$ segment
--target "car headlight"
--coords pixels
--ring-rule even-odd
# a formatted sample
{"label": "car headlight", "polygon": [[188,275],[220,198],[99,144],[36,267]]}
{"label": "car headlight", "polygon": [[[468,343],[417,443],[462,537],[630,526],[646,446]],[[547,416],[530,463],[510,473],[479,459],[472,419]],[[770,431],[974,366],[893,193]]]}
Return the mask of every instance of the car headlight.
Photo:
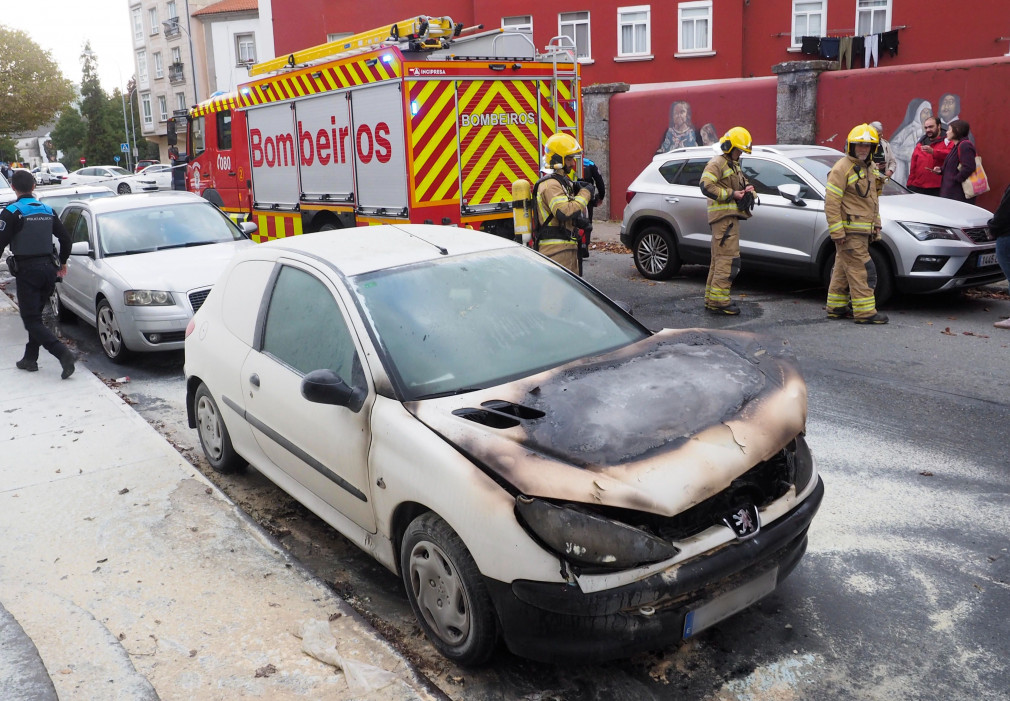
{"label": "car headlight", "polygon": [[518,496],[516,503],[516,509],[521,522],[549,549],[564,560],[579,565],[612,569],[622,569],[662,561],[673,557],[680,552],[675,546],[637,528],[569,506],[561,506],[536,498]]}
{"label": "car headlight", "polygon": [[172,294],[166,291],[148,290],[127,290],[124,294],[124,301],[127,306],[170,306],[175,304]]}
{"label": "car headlight", "polygon": [[920,241],[934,240],[938,239],[955,240],[961,240],[957,230],[952,228],[935,225],[911,222],[898,222],[903,228]]}

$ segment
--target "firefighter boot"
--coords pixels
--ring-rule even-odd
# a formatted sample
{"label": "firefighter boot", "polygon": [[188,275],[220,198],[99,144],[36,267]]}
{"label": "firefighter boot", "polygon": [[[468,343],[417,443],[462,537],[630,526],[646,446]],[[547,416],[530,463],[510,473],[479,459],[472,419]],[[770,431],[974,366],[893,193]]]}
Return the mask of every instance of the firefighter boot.
{"label": "firefighter boot", "polygon": [[857,324],[878,325],[887,324],[889,320],[887,316],[877,311],[873,316],[869,317],[856,318],[852,320]]}
{"label": "firefighter boot", "polygon": [[851,306],[847,305],[842,307],[827,307],[826,310],[828,319],[853,319],[854,315]]}
{"label": "firefighter boot", "polygon": [[734,316],[740,314],[740,308],[732,302],[726,306],[715,306],[706,303],[705,307],[706,311],[712,314]]}

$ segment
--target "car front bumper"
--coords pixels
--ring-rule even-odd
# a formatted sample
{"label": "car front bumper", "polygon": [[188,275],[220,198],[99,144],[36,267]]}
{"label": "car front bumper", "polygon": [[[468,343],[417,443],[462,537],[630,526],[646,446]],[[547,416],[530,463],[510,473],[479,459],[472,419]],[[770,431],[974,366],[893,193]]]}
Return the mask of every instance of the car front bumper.
{"label": "car front bumper", "polygon": [[734,592],[741,591],[759,579],[773,577],[775,588],[792,571],[806,550],[808,528],[823,498],[824,484],[819,477],[815,489],[793,511],[765,527],[752,539],[734,542],[681,565],[674,572],[662,571],[630,585],[588,594],[571,585],[518,580],[510,584],[485,578],[488,590],[496,605],[506,645],[516,655],[546,662],[571,661],[588,662],[612,659],[672,644],[684,639],[685,621],[689,613]]}
{"label": "car front bumper", "polygon": [[180,312],[179,307],[168,307],[163,309],[152,308],[130,314],[120,312],[118,320],[121,332],[128,348],[133,351],[140,352],[183,350],[185,331],[191,317],[190,313]]}

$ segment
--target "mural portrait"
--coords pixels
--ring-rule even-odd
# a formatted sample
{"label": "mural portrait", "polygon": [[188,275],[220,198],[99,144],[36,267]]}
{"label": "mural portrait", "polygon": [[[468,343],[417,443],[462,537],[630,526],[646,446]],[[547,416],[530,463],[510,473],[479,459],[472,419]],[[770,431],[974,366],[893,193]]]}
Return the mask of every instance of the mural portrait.
{"label": "mural portrait", "polygon": [[924,120],[933,115],[931,103],[923,98],[914,98],[909,103],[903,121],[889,139],[892,153],[898,164],[891,179],[903,185],[906,184],[909,172],[909,165],[915,145],[924,135],[925,131],[923,125]]}
{"label": "mural portrait", "polygon": [[663,153],[677,148],[713,144],[718,142],[718,134],[713,124],[707,123],[699,129],[695,128],[692,117],[692,111],[689,101],[678,100],[671,103],[669,118],[669,125],[663,136],[661,144],[655,153]]}

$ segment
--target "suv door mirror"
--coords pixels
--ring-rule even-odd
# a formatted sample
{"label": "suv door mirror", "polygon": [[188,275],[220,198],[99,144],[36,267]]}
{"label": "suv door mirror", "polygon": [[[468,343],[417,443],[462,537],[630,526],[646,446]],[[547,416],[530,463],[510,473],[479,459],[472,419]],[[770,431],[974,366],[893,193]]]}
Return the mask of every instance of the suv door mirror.
{"label": "suv door mirror", "polygon": [[806,206],[806,202],[802,199],[803,189],[799,184],[790,183],[779,185],[777,189],[780,195],[794,204],[798,206]]}

